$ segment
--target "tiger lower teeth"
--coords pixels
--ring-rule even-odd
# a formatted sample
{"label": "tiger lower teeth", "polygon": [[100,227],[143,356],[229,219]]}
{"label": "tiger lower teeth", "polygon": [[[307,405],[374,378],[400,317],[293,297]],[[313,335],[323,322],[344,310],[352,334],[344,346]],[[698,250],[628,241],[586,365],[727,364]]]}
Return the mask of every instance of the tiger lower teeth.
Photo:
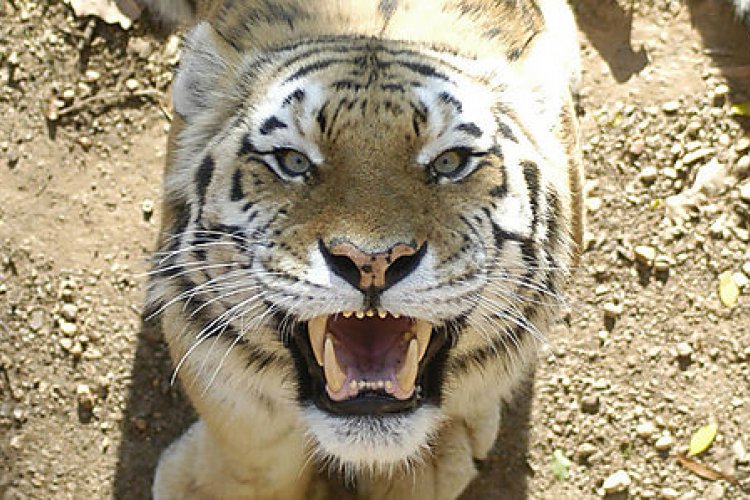
{"label": "tiger lower teeth", "polygon": [[[414,320],[410,328],[403,333],[404,339],[408,343],[398,368],[388,368],[393,379],[367,380],[363,379],[349,380],[352,368],[341,365],[336,353],[338,342],[332,333],[326,332],[329,316],[320,316],[308,321],[309,340],[316,362],[322,367],[329,394],[335,394],[337,400],[352,398],[363,390],[381,390],[400,399],[408,398],[414,391],[420,362],[425,355],[430,341],[432,326],[429,322],[422,320]],[[358,319],[379,317],[383,319],[388,313],[383,310],[372,310],[366,311],[347,311],[340,314],[346,318],[354,316]],[[355,375],[358,367],[353,366]],[[394,318],[399,317],[393,313]]]}

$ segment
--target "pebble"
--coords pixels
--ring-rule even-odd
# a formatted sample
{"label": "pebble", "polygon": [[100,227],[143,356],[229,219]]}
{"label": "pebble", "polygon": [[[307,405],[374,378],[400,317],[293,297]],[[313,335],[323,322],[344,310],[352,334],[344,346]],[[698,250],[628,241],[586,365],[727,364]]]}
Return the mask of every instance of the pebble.
{"label": "pebble", "polygon": [[594,213],[600,210],[603,204],[602,199],[597,197],[590,197],[585,199],[585,205],[587,209],[590,213]]}
{"label": "pebble", "polygon": [[60,330],[65,336],[71,337],[75,335],[78,329],[76,324],[72,323],[68,321],[60,320],[59,325]]}
{"label": "pebble", "polygon": [[699,161],[714,153],[714,150],[711,148],[702,148],[686,154],[682,159],[684,165],[690,165]]}
{"label": "pebble", "polygon": [[732,450],[735,456],[735,459],[737,463],[742,465],[746,465],[750,464],[750,456],[745,449],[743,441],[738,439],[732,446]]}
{"label": "pebble", "polygon": [[656,450],[660,452],[664,452],[669,450],[673,447],[674,441],[670,433],[665,433],[657,439],[654,445]]}
{"label": "pebble", "polygon": [[619,317],[623,312],[623,308],[622,304],[617,304],[610,302],[606,302],[602,307],[605,318],[611,319],[615,319]]}
{"label": "pebble", "polygon": [[32,331],[37,332],[43,327],[44,323],[45,316],[44,311],[39,309],[32,311],[29,320],[29,326]]}
{"label": "pebble", "polygon": [[661,255],[656,257],[654,261],[653,267],[656,272],[661,273],[665,272],[669,270],[672,264],[671,259],[667,256]]}
{"label": "pebble", "polygon": [[714,483],[707,487],[704,494],[706,500],[721,500],[725,498],[726,492],[725,488],[719,483]]}
{"label": "pebble", "polygon": [[84,80],[87,82],[91,83],[95,82],[99,80],[101,76],[99,72],[95,70],[91,69],[89,69],[85,71],[84,76]]}
{"label": "pebble", "polygon": [[736,163],[734,169],[738,177],[743,177],[747,176],[750,172],[750,155],[747,155],[740,158]]}
{"label": "pebble", "polygon": [[644,265],[651,266],[653,263],[656,256],[656,252],[655,248],[650,246],[644,245],[640,245],[635,247],[634,251],[635,259],[639,262]]}
{"label": "pebble", "polygon": [[739,186],[739,190],[740,198],[744,201],[750,203],[750,182],[747,182]]}
{"label": "pebble", "polygon": [[625,470],[619,470],[604,480],[602,488],[606,494],[612,494],[624,492],[630,487],[631,481],[630,477]]}
{"label": "pebble", "polygon": [[638,176],[641,181],[642,182],[647,185],[653,184],[656,180],[658,176],[658,171],[655,167],[651,166],[645,166],[640,172]]}
{"label": "pebble", "polygon": [[669,487],[665,487],[660,490],[660,498],[664,500],[673,500],[678,498],[679,496],[679,492],[673,488]]}
{"label": "pebble", "polygon": [[584,461],[593,454],[597,452],[597,447],[591,443],[585,442],[577,447],[576,451],[576,455],[579,461]]}
{"label": "pebble", "polygon": [[82,411],[89,412],[93,409],[94,403],[94,397],[89,386],[86,384],[79,384],[76,389],[76,396],[77,402],[79,407]]}
{"label": "pebble", "polygon": [[73,346],[73,340],[67,337],[62,337],[59,341],[60,346],[66,351],[70,351]]}
{"label": "pebble", "polygon": [[680,107],[680,106],[679,102],[675,101],[667,101],[669,102],[665,102],[662,106],[662,111],[667,114],[672,114],[678,111]]}
{"label": "pebble", "polygon": [[637,156],[641,155],[643,152],[645,147],[645,143],[643,139],[639,138],[634,141],[630,146],[629,149],[630,154]]}
{"label": "pebble", "polygon": [[653,423],[646,421],[636,426],[636,434],[643,439],[647,439],[651,437],[654,433],[656,429]]}
{"label": "pebble", "polygon": [[[68,322],[74,322],[76,319],[78,311],[78,307],[76,305],[69,303],[65,303],[62,307],[60,311],[61,316]],[[61,327],[62,330],[62,324]]]}
{"label": "pebble", "polygon": [[600,405],[600,401],[598,395],[591,395],[581,398],[581,410],[585,413],[590,414],[594,414],[598,413]]}
{"label": "pebble", "polygon": [[137,90],[140,86],[140,84],[138,80],[132,78],[125,80],[125,84],[126,88],[130,91],[134,91]]}
{"label": "pebble", "polygon": [[693,353],[693,348],[689,343],[685,342],[679,342],[676,347],[678,357],[685,359],[689,359]]}

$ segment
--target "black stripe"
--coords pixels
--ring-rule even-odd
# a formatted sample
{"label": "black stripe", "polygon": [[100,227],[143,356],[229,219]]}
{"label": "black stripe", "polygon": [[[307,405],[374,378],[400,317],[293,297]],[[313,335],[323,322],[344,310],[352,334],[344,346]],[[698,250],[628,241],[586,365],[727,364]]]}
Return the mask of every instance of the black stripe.
{"label": "black stripe", "polygon": [[215,162],[211,155],[207,155],[201,163],[195,175],[195,180],[199,198],[200,205],[204,204],[208,185],[210,184],[215,166]]}
{"label": "black stripe", "polygon": [[313,72],[325,69],[335,64],[342,64],[352,62],[348,59],[328,59],[330,60],[317,61],[313,63],[303,66],[286,79],[283,84],[286,84],[299,79]]}
{"label": "black stripe", "polygon": [[510,140],[515,143],[518,143],[518,139],[513,132],[509,125],[498,120],[497,123],[498,129],[498,133],[504,138]]}
{"label": "black stripe", "polygon": [[422,63],[412,62],[398,61],[394,61],[393,65],[394,64],[407,68],[414,72],[423,76],[439,79],[445,81],[451,81],[444,73],[438,71],[433,67],[429,65]]}
{"label": "black stripe", "polygon": [[272,116],[263,122],[259,130],[261,135],[267,135],[275,130],[280,129],[284,129],[288,127],[288,125],[280,120],[276,116]]}
{"label": "black stripe", "polygon": [[449,104],[455,107],[455,108],[458,113],[462,113],[463,109],[462,103],[454,96],[447,92],[440,92],[439,97],[444,103]]}
{"label": "black stripe", "polygon": [[242,186],[242,172],[240,169],[236,169],[233,175],[232,180],[232,185],[230,197],[231,201],[238,201],[243,200],[245,196]]}
{"label": "black stripe", "polygon": [[473,122],[469,122],[467,123],[462,123],[456,126],[456,130],[463,132],[473,137],[478,138],[482,136],[483,134],[482,130]]}
{"label": "black stripe", "polygon": [[523,174],[528,188],[528,196],[530,201],[532,213],[532,226],[531,224],[532,238],[535,234],[537,225],[538,225],[539,209],[540,183],[539,174],[539,169],[535,162],[527,161],[522,161],[520,164],[523,170]]}

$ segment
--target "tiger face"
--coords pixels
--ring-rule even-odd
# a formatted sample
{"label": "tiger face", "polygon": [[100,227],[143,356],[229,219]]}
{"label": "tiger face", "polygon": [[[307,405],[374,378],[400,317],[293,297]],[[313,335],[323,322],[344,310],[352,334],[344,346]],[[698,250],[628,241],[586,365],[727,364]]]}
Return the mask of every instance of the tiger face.
{"label": "tiger face", "polygon": [[518,72],[506,58],[480,58],[431,46],[371,36],[335,35],[297,40],[261,50],[248,50],[203,21],[190,32],[174,88],[175,110],[179,117],[166,184],[165,231],[150,290],[151,309],[160,315],[178,372],[200,414],[209,420],[218,412],[253,414],[261,402],[283,415],[311,441],[309,453],[352,469],[388,467],[420,459],[449,419],[466,419],[486,399],[507,398],[542,336],[574,245],[575,200],[570,188],[577,180],[559,123],[565,105],[544,103],[514,75]]}

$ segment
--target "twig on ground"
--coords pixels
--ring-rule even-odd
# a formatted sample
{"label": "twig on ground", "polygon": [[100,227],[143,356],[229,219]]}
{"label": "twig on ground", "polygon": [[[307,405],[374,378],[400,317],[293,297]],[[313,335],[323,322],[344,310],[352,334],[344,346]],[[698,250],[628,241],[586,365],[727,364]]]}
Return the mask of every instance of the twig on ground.
{"label": "twig on ground", "polygon": [[161,103],[162,92],[156,89],[143,89],[141,90],[122,92],[110,92],[100,93],[84,99],[69,107],[63,108],[58,111],[58,117],[61,118],[65,116],[75,114],[92,106],[101,105],[110,107],[133,98],[150,98],[155,100],[160,107],[164,107]]}

